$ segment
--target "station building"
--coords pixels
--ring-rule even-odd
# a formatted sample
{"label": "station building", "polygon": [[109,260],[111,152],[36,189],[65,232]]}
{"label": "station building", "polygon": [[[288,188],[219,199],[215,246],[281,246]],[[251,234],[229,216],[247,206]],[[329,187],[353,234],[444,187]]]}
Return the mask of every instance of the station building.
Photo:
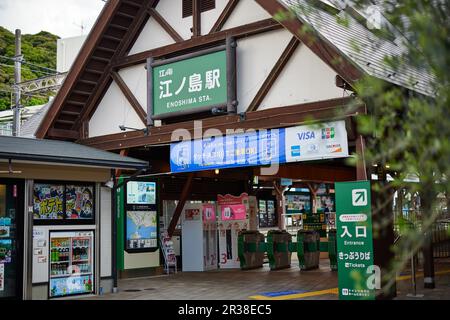
{"label": "station building", "polygon": [[[427,84],[431,78],[412,68],[397,73],[382,62],[385,54],[395,54],[399,48],[395,41],[377,38],[384,46],[373,48],[371,40],[376,36],[355,12],[348,14],[348,28],[336,21],[341,9],[331,1],[245,0],[176,0],[109,0],[105,6],[79,53],[64,82],[36,133],[37,138],[63,140],[147,161],[150,167],[138,172],[124,168],[114,171],[114,192],[102,194],[102,201],[110,203],[116,223],[105,227],[113,236],[111,246],[101,247],[102,254],[111,254],[112,272],[104,275],[116,287],[118,278],[153,275],[163,273],[167,257],[161,246],[169,239],[177,256],[178,270],[198,271],[222,268],[239,268],[237,237],[240,230],[307,229],[318,230],[324,243],[334,223],[334,182],[371,179],[372,168],[366,168],[362,160],[353,166],[348,160],[356,154],[364,155],[364,139],[357,130],[355,116],[367,112],[366,104],[354,92],[354,84],[366,74],[424,95],[430,95]],[[298,3],[308,10],[288,10]],[[354,50],[353,42],[360,44],[361,50]],[[305,25],[314,31],[303,32]]]}

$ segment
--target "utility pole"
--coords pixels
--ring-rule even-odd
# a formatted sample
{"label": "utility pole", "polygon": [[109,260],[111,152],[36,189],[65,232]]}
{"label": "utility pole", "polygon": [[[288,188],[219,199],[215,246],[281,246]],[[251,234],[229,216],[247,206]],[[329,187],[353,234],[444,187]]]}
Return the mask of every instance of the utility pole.
{"label": "utility pole", "polygon": [[20,104],[21,92],[19,84],[21,81],[21,65],[22,61],[21,44],[21,30],[16,28],[15,33],[15,66],[14,70],[15,80],[14,93],[15,91],[15,104],[13,112],[13,136],[20,136],[20,132],[21,116],[20,114],[21,108]]}

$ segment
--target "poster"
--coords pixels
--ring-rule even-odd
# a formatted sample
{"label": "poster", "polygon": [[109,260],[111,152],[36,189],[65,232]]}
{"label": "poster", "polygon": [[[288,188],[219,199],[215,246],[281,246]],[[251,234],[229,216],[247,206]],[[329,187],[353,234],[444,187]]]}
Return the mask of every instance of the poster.
{"label": "poster", "polygon": [[12,259],[12,241],[11,239],[5,240],[1,240],[0,238],[0,263],[11,263]]}
{"label": "poster", "polygon": [[64,203],[63,205],[64,197],[64,185],[48,184],[35,184],[34,187],[33,207],[34,219],[64,219]]}
{"label": "poster", "polygon": [[92,186],[66,185],[66,219],[94,219],[94,187]]}
{"label": "poster", "polygon": [[154,182],[136,181],[132,181],[127,183],[127,205],[137,204],[148,205],[156,204],[156,183]]}
{"label": "poster", "polygon": [[216,220],[216,216],[215,209],[216,211],[215,205],[211,204],[203,204],[202,209],[202,213],[203,221],[214,221]]}
{"label": "poster", "polygon": [[93,276],[91,275],[82,276],[76,275],[77,276],[72,276],[60,278],[55,278],[50,280],[50,297],[58,297],[71,295],[93,293]]}
{"label": "poster", "polygon": [[0,226],[0,238],[6,238],[10,236],[10,227],[8,226]]}
{"label": "poster", "polygon": [[246,218],[246,206],[243,204],[237,204],[233,205],[225,205],[221,206],[221,213],[222,221],[233,220],[245,220]]}
{"label": "poster", "polygon": [[287,206],[287,213],[303,213],[310,212],[311,210],[311,204],[310,195],[308,194],[288,194],[284,197],[286,198]]}
{"label": "poster", "polygon": [[0,291],[4,291],[4,283],[5,279],[4,272],[5,271],[4,264],[0,264]]}
{"label": "poster", "polygon": [[231,220],[245,220],[247,217],[247,209],[249,205],[249,197],[247,193],[243,193],[239,196],[233,196],[228,194],[224,196],[222,195],[218,195],[218,204],[220,207],[221,219],[222,221]]}
{"label": "poster", "polygon": [[158,238],[157,233],[157,211],[127,211],[126,218],[126,233],[127,249],[145,249],[157,247],[157,242]]}
{"label": "poster", "polygon": [[201,220],[200,211],[200,209],[185,209],[185,220],[189,221],[196,220]]}

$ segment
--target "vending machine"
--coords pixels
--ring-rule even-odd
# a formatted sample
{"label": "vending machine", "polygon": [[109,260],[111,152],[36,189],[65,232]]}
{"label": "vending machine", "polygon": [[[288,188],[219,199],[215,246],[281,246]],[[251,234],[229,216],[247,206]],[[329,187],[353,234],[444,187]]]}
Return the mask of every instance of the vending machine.
{"label": "vending machine", "polygon": [[49,260],[49,298],[63,297],[67,296],[85,294],[90,294],[95,292],[94,283],[95,283],[94,272],[94,231],[80,231],[50,231],[49,235],[50,239]]}
{"label": "vending machine", "polygon": [[203,203],[193,204],[188,203],[183,207],[182,220],[182,267],[183,271],[204,271],[217,269],[217,238],[216,215],[216,208],[215,204],[201,204]]}
{"label": "vending machine", "polygon": [[240,268],[240,264],[238,254],[238,235],[241,230],[248,230],[249,226],[249,217],[248,195],[244,193],[239,196],[225,195],[218,195],[218,211],[219,215],[218,228],[219,254],[219,268]]}

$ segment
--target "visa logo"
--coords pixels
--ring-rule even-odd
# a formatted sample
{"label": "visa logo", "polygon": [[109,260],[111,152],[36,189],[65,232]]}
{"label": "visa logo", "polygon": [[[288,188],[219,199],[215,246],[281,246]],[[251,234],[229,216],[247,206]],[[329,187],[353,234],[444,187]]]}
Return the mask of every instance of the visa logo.
{"label": "visa logo", "polygon": [[308,131],[304,132],[298,132],[297,135],[299,140],[306,140],[315,139],[315,135],[314,131]]}

